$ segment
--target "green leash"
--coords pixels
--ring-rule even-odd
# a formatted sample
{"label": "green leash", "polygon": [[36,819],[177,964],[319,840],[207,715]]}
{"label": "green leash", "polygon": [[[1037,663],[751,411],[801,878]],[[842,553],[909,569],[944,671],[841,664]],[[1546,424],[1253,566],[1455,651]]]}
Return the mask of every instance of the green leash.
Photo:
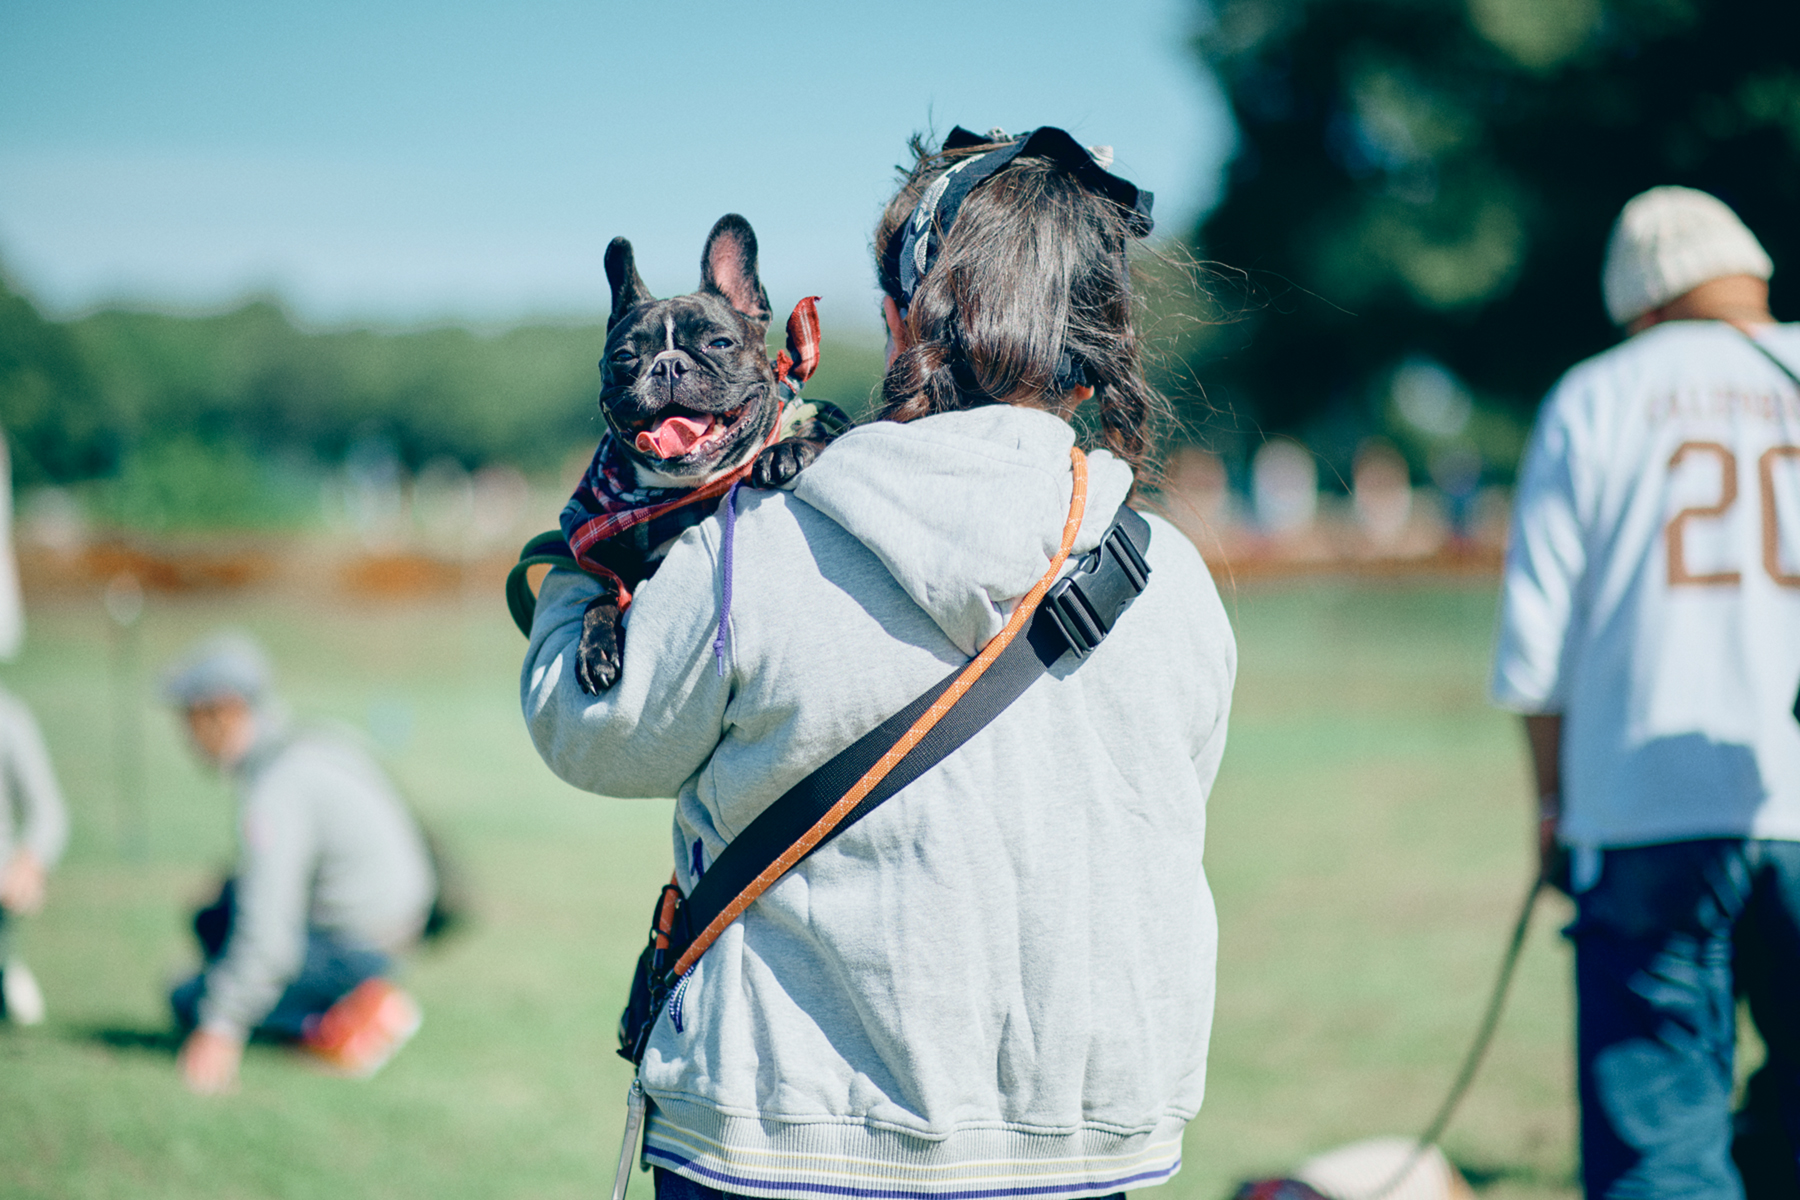
{"label": "green leash", "polygon": [[559,529],[538,534],[527,541],[521,551],[518,562],[509,571],[505,586],[506,601],[512,618],[522,634],[529,638],[538,598],[529,585],[528,568],[540,565],[578,569],[574,556]]}

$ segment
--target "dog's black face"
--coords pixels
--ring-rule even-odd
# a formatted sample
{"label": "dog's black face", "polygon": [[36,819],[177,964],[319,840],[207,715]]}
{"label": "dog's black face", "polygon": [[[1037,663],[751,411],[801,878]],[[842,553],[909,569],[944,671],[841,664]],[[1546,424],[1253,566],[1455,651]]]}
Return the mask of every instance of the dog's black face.
{"label": "dog's black face", "polygon": [[608,247],[604,261],[612,291],[612,311],[601,369],[600,408],[613,434],[636,467],[640,484],[690,487],[747,462],[764,446],[781,412],[774,374],[763,344],[771,310],[758,276],[755,233],[740,215],[722,217],[709,236],[703,253],[701,286],[698,292],[665,300],[653,298],[637,274],[629,241],[617,237]]}

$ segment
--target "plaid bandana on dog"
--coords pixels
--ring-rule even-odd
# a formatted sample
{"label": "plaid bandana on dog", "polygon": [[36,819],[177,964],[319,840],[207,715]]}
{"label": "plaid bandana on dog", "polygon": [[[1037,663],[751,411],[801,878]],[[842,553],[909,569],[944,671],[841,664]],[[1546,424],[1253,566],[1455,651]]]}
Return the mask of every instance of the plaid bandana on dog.
{"label": "plaid bandana on dog", "polygon": [[[561,528],[579,568],[617,587],[621,609],[629,605],[632,590],[646,578],[651,554],[715,512],[718,498],[749,474],[753,460],[696,488],[668,487],[635,488],[635,471],[610,432],[603,437],[591,463],[560,517]],[[778,438],[786,417],[785,406],[783,416],[771,432],[770,443]]]}

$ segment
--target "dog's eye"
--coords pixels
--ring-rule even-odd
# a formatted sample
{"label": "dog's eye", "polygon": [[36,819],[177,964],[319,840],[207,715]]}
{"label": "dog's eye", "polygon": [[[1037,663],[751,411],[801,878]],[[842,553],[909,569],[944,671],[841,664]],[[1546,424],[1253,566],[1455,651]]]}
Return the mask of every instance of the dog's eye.
{"label": "dog's eye", "polygon": [[730,349],[734,344],[730,338],[720,337],[714,339],[708,343],[708,348],[718,350]]}
{"label": "dog's eye", "polygon": [[627,364],[635,360],[637,356],[631,349],[623,348],[614,352],[610,357],[610,361],[616,364],[623,365]]}

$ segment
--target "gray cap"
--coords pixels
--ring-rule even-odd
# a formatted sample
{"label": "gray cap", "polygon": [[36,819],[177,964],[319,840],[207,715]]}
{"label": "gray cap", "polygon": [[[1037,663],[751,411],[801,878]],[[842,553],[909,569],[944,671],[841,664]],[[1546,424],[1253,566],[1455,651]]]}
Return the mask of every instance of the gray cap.
{"label": "gray cap", "polygon": [[232,696],[240,698],[255,706],[265,698],[269,687],[271,671],[267,656],[255,640],[243,633],[232,631],[215,634],[193,645],[163,673],[161,693],[168,703],[183,708]]}

